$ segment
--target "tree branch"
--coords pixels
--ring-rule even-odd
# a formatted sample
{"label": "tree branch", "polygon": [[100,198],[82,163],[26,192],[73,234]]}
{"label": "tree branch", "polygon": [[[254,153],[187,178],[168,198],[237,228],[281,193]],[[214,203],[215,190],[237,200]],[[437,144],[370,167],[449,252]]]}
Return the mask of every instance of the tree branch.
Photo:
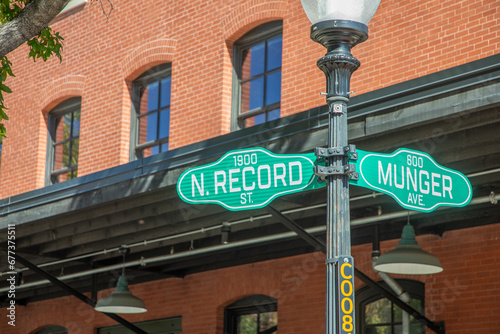
{"label": "tree branch", "polygon": [[21,45],[39,34],[44,28],[48,27],[49,23],[61,12],[70,0],[34,0],[34,1],[26,5],[26,7],[12,20],[0,26],[0,59]]}

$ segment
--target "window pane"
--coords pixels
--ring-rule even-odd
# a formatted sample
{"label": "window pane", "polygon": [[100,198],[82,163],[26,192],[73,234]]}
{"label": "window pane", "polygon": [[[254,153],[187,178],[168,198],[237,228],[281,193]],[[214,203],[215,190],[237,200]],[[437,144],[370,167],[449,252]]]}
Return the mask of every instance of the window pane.
{"label": "window pane", "polygon": [[171,85],[171,78],[169,77],[170,78],[163,79],[160,84],[161,88],[160,97],[160,108],[162,108],[170,105]]}
{"label": "window pane", "polygon": [[154,83],[148,85],[147,88],[146,92],[144,93],[143,98],[147,103],[147,107],[148,105],[147,111],[150,111],[158,109],[158,82],[154,82]]}
{"label": "window pane", "polygon": [[79,151],[79,138],[77,138],[72,141],[71,150],[71,157],[70,166],[74,166],[78,165]]}
{"label": "window pane", "polygon": [[170,109],[166,109],[160,112],[159,129],[159,138],[165,138],[169,136],[170,113]]}
{"label": "window pane", "polygon": [[[67,118],[68,114],[67,114],[57,118],[55,123],[56,125],[55,139],[55,143],[58,143],[63,141],[69,138],[70,130],[70,123],[71,119],[69,119],[69,123]],[[69,117],[71,117],[70,114]]]}
{"label": "window pane", "polygon": [[254,110],[252,109],[260,108],[264,106],[264,78],[262,77],[257,79],[256,79],[249,82],[250,87],[249,88],[249,110]]}
{"label": "window pane", "polygon": [[275,109],[268,112],[268,121],[273,121],[271,120],[279,119],[280,117],[280,109]]}
{"label": "window pane", "polygon": [[244,112],[258,108],[262,108],[264,105],[264,78],[262,77],[242,84],[241,101],[241,105],[242,107],[241,112],[244,113]]}
{"label": "window pane", "polygon": [[259,114],[255,116],[254,117],[254,125],[256,125],[264,123],[266,120],[265,115],[266,117],[265,113],[261,113],[263,114]]}
{"label": "window pane", "polygon": [[[394,320],[393,321],[397,323],[403,322],[402,321],[402,311],[399,307],[394,304],[393,303],[393,307],[394,317],[393,315]],[[420,312],[423,312],[422,307],[422,301],[420,300],[415,299],[411,299],[409,304],[415,309]],[[413,317],[411,317],[411,320],[413,320]]]}
{"label": "window pane", "polygon": [[[245,119],[243,124],[245,128],[264,123],[267,121],[275,120],[280,118],[280,109],[275,109],[265,113],[267,112],[265,112]],[[266,115],[267,114],[267,118],[266,120]]]}
{"label": "window pane", "polygon": [[70,141],[68,141],[62,144],[63,149],[62,162],[63,167],[69,167],[70,165]]}
{"label": "window pane", "polygon": [[158,145],[151,147],[151,155],[154,155],[159,153],[159,145]]}
{"label": "window pane", "polygon": [[161,144],[161,152],[165,152],[168,151],[169,145],[168,141],[167,143],[165,143]]}
{"label": "window pane", "polygon": [[282,36],[280,36],[275,38],[268,41],[267,58],[267,71],[268,71],[281,67],[282,59]]}
{"label": "window pane", "polygon": [[391,323],[391,304],[389,300],[384,298],[385,299],[380,299],[371,303],[370,303],[365,306],[365,324],[372,324]]}
{"label": "window pane", "polygon": [[264,73],[265,66],[265,43],[261,43],[259,44],[254,46],[250,48],[250,51],[247,56],[247,61],[250,60],[251,65],[250,72],[250,76],[255,76]]}
{"label": "window pane", "polygon": [[281,96],[281,71],[280,71],[273,73],[266,76],[266,105],[269,105],[273,103],[280,102]]}
{"label": "window pane", "polygon": [[75,111],[73,114],[73,129],[72,136],[74,137],[78,137],[80,132],[80,111]]}
{"label": "window pane", "polygon": [[244,113],[250,110],[250,82],[246,82],[241,85],[241,108],[240,113]]}
{"label": "window pane", "polygon": [[139,119],[139,145],[147,142],[157,140],[157,124],[158,113],[154,113],[150,114]]}
{"label": "window pane", "polygon": [[65,158],[65,154],[67,154],[68,148],[63,147],[69,144],[69,142],[67,142],[64,144],[55,145],[54,150],[54,157],[53,166],[54,166],[53,170],[56,171],[61,169],[67,167],[67,155]]}
{"label": "window pane", "polygon": [[246,49],[241,51],[242,62],[241,67],[241,79],[244,80],[248,79],[250,77],[251,65],[251,53],[250,49]]}
{"label": "window pane", "polygon": [[269,329],[278,325],[277,312],[268,312],[266,313],[262,313],[260,314],[260,318],[259,331],[263,331]]}
{"label": "window pane", "polygon": [[72,113],[68,113],[63,116],[64,122],[64,126],[63,124],[64,130],[64,139],[66,139],[70,137],[71,129],[72,117]]}
{"label": "window pane", "polygon": [[402,312],[401,308],[400,308],[394,304],[393,305],[393,321],[396,323],[401,323],[402,321]]}
{"label": "window pane", "polygon": [[411,299],[410,304],[412,307],[420,312],[423,312],[424,310],[423,305],[423,301],[418,299]]}
{"label": "window pane", "polygon": [[148,98],[149,90],[148,86],[144,86],[146,87],[141,87],[136,90],[142,91],[139,95],[139,97],[135,103],[138,103],[138,107],[139,109],[136,114],[144,114],[148,112]]}
{"label": "window pane", "polygon": [[242,315],[237,318],[237,334],[257,334],[257,314],[251,314],[247,315]]}
{"label": "window pane", "polygon": [[410,334],[420,334],[425,333],[425,328],[423,324],[419,323],[414,323],[410,324]]}

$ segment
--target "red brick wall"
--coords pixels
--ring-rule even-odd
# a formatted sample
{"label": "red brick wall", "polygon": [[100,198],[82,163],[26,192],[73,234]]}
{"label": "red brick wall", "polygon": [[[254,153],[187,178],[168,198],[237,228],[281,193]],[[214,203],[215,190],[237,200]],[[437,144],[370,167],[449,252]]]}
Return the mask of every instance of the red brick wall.
{"label": "red brick wall", "polygon": [[[265,294],[278,299],[278,315],[280,332],[288,334],[299,333],[317,334],[324,333],[325,269],[323,253],[314,253],[189,275],[184,278],[172,278],[130,286],[132,292],[146,302],[149,312],[137,315],[124,315],[130,322],[182,315],[183,333],[189,334],[222,333],[224,307],[245,296],[256,294]],[[496,316],[500,311],[500,224],[446,232],[442,237],[429,235],[417,237],[421,247],[439,257],[445,271],[434,275],[398,276],[423,281],[425,285],[425,315],[433,321],[445,321],[447,333],[496,333],[499,325]],[[70,334],[92,334],[97,327],[114,325],[113,321],[87,306],[73,297],[64,297],[46,301],[31,303],[24,307],[17,307],[16,314],[17,320],[15,329],[7,325],[5,308],[0,310],[0,334],[28,334],[38,328],[51,324],[56,324],[70,328]],[[354,246],[352,252],[357,267],[375,280],[379,280],[371,268],[371,245]],[[382,252],[392,249],[399,240],[382,242]],[[364,285],[356,279],[356,290]],[[99,298],[108,294],[110,290],[99,293]]]}
{"label": "red brick wall", "polygon": [[[283,19],[282,115],[287,116],[325,103],[319,93],[325,86],[323,75],[315,66],[316,61],[326,50],[309,39],[310,23],[304,14],[299,0],[163,1],[152,6],[147,0],[128,1],[115,0],[113,13],[107,22],[98,5],[88,5],[81,11],[53,25],[65,38],[63,61],[52,59],[45,63],[28,61],[26,45],[9,55],[17,78],[9,78],[8,83],[15,92],[6,98],[11,119],[7,124],[9,138],[4,141],[2,158],[0,199],[44,186],[46,143],[46,126],[43,115],[59,102],[71,96],[82,96],[82,110],[80,146],[79,175],[84,175],[125,163],[129,160],[130,113],[130,81],[152,66],[164,62],[172,62],[172,94],[170,147],[174,148],[230,132],[232,71],[231,64],[232,43],[255,26],[276,19]],[[370,25],[370,37],[368,41],[354,48],[353,52],[363,65],[353,76],[352,91],[359,94],[492,55],[500,46],[496,0],[470,1],[407,1],[383,0]]]}

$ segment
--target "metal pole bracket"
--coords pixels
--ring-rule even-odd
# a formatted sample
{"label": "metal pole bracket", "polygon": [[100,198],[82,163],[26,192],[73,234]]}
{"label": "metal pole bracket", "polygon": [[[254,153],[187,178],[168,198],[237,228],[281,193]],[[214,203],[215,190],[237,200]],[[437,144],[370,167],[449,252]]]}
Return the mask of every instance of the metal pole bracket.
{"label": "metal pole bracket", "polygon": [[315,154],[317,158],[319,161],[324,160],[327,158],[339,156],[348,156],[350,161],[351,160],[357,160],[358,156],[355,145],[347,145],[349,146],[341,147],[337,147],[325,148],[319,147],[315,148]]}
{"label": "metal pole bracket", "polygon": [[317,166],[319,165],[314,166],[314,174],[324,180],[329,176],[336,175],[347,175],[352,179],[357,180],[359,179],[359,175],[360,174],[356,173],[356,169],[354,164],[350,164],[346,165],[341,166],[343,167],[339,167]]}

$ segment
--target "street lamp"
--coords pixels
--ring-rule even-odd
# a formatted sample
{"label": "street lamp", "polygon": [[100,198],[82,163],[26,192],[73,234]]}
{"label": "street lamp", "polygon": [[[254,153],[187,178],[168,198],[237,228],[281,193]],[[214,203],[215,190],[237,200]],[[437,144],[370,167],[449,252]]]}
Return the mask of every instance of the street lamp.
{"label": "street lamp", "polygon": [[[326,320],[326,334],[341,333],[354,333],[354,299],[353,260],[350,254],[349,178],[353,173],[353,169],[349,164],[349,155],[353,153],[353,147],[348,145],[347,124],[347,105],[349,101],[350,79],[353,72],[360,66],[360,62],[351,54],[350,49],[368,38],[368,23],[378,7],[380,0],[301,0],[304,9],[312,24],[311,31],[311,39],[327,48],[327,54],[318,60],[317,65],[326,75],[327,90],[326,99],[329,109],[328,150],[317,149],[316,154],[327,162],[325,167],[316,167],[316,174],[327,179],[327,255]],[[351,270],[346,272],[346,268]]]}

